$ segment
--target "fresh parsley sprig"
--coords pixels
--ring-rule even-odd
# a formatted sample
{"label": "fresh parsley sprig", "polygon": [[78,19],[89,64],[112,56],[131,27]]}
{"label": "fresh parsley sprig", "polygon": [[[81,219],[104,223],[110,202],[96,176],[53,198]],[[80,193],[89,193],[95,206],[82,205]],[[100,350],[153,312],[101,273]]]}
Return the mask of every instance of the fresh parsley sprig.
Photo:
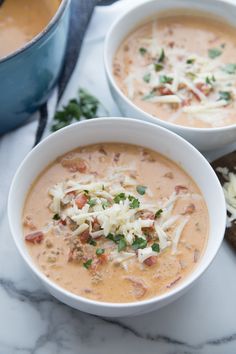
{"label": "fresh parsley sprig", "polygon": [[108,113],[99,100],[88,92],[87,90],[80,88],[78,94],[78,98],[74,98],[70,100],[68,104],[62,108],[62,110],[56,112],[54,118],[53,124],[51,130],[56,131],[74,122],[79,121],[83,118],[90,119],[98,116],[98,110],[101,105],[108,116]]}

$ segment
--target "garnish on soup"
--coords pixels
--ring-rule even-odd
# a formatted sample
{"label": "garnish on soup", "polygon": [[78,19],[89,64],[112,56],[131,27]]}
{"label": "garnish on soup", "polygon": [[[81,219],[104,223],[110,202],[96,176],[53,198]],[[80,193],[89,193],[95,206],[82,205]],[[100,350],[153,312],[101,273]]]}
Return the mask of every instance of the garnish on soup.
{"label": "garnish on soup", "polygon": [[25,241],[32,256],[42,271],[55,282],[74,293],[102,301],[126,302],[149,298],[167,291],[193,270],[204,249],[208,232],[208,216],[205,203],[197,187],[188,175],[175,164],[157,153],[140,147],[121,144],[104,144],[85,147],[71,152],[60,158],[48,167],[35,182],[26,201],[24,212],[24,225]]}
{"label": "garnish on soup", "polygon": [[234,59],[236,54],[234,34],[236,29],[216,19],[190,15],[168,15],[164,14],[155,21],[142,25],[126,38],[116,53],[113,72],[116,80],[122,91],[138,106],[152,115],[176,124],[197,127],[217,127],[236,123],[235,113],[236,105],[236,63]]}

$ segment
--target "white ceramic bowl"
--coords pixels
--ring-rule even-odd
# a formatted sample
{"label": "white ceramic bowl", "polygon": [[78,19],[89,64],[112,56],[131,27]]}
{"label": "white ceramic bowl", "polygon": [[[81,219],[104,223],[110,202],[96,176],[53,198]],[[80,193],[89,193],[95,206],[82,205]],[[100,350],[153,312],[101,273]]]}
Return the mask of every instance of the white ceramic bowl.
{"label": "white ceramic bowl", "polygon": [[195,128],[176,125],[152,116],[139,108],[128,99],[122,92],[115,81],[112,71],[112,64],[114,56],[119,46],[128,34],[140,24],[154,17],[158,13],[162,11],[174,9],[189,9],[201,11],[215,15],[223,19],[236,26],[236,5],[228,1],[216,0],[166,0],[164,1],[154,0],[149,1],[136,5],[124,13],[121,17],[117,19],[110,29],[106,37],[104,51],[104,58],[106,74],[111,92],[114,99],[117,103],[121,111],[125,116],[132,117],[160,125],[173,131],[186,139],[201,151],[212,150],[236,141],[236,124],[234,125],[216,128]]}
{"label": "white ceramic bowl", "polygon": [[[176,299],[190,287],[208,267],[218,251],[224,235],[226,214],[224,196],[219,182],[212,168],[206,160],[193,146],[177,135],[159,126],[133,119],[123,118],[100,118],[72,125],[53,134],[47,138],[31,151],[22,163],[16,173],[11,186],[8,205],[8,212],[10,228],[17,247],[22,257],[32,271],[41,281],[51,294],[63,302],[77,309],[97,315],[114,317],[136,315],[157,309]],[[209,239],[205,253],[193,273],[172,290],[165,294],[145,301],[124,304],[106,303],[90,300],[73,294],[56,285],[39,270],[28,253],[24,240],[22,228],[22,211],[28,190],[34,180],[45,167],[59,156],[77,147],[102,142],[116,142],[136,144],[155,150],[166,156],[180,165],[195,181],[200,188],[206,201],[209,212],[210,222],[210,228]]]}

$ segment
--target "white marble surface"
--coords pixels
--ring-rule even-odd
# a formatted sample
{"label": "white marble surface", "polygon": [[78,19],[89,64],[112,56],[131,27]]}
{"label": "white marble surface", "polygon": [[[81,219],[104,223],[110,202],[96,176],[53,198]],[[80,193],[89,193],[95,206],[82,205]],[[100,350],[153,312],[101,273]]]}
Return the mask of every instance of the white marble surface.
{"label": "white marble surface", "polygon": [[[199,354],[236,354],[236,281],[235,277],[236,263],[236,256],[224,242],[215,260],[209,269],[196,285],[184,296],[174,303],[156,312],[138,317],[115,320],[99,318],[74,310],[58,302],[45,291],[37,280],[32,275],[19,256],[9,231],[6,211],[7,197],[11,180],[17,167],[33,144],[35,131],[37,124],[35,119],[16,131],[6,135],[0,139],[0,161],[1,169],[0,190],[1,194],[0,203],[0,354],[76,354],[132,354]],[[81,55],[73,77],[63,100],[65,102],[75,95],[78,86],[86,87],[93,93],[99,97],[112,115],[119,115],[119,112],[111,98],[105,79],[102,61],[102,48],[104,35],[110,24],[128,3],[117,4],[105,9],[97,9],[94,14],[86,37]],[[215,152],[208,156],[213,157],[217,156],[220,152]]]}

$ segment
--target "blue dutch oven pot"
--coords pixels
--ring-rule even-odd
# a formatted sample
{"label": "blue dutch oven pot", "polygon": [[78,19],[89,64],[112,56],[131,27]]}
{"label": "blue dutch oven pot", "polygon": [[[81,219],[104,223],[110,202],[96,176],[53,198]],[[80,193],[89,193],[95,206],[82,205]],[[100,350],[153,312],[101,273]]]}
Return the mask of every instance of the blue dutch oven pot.
{"label": "blue dutch oven pot", "polygon": [[0,135],[20,125],[46,101],[52,89],[56,82],[62,68],[66,47],[69,24],[69,20],[70,0],[62,0],[60,5],[57,11],[45,29],[23,47],[0,60]]}

